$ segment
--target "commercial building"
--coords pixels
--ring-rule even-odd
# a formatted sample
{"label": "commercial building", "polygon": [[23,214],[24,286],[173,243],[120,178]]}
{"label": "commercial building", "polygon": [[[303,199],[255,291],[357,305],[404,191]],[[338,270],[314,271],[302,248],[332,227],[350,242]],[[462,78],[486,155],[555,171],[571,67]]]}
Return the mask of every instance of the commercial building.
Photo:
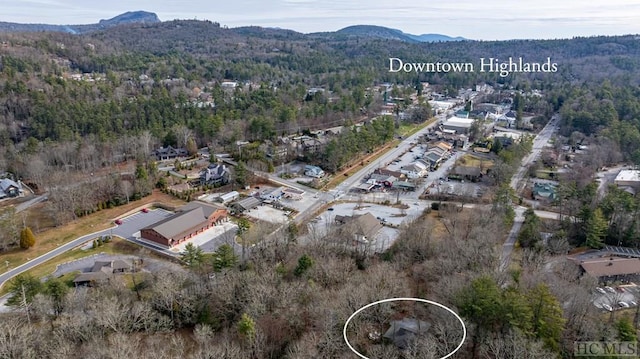
{"label": "commercial building", "polygon": [[443,129],[446,130],[455,131],[456,134],[465,134],[469,133],[469,131],[474,121],[473,119],[456,117],[455,116],[446,120],[442,125]]}
{"label": "commercial building", "polygon": [[214,226],[227,221],[227,210],[223,206],[196,201],[193,201],[182,207],[173,215],[159,222],[144,228],[140,230],[141,239],[153,242],[162,246],[171,248]]}

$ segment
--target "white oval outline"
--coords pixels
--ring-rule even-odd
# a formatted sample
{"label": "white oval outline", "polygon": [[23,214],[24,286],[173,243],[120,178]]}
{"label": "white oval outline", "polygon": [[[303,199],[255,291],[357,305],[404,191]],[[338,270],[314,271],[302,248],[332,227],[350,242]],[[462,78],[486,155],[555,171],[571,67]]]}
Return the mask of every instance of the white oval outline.
{"label": "white oval outline", "polygon": [[350,316],[345,323],[343,330],[343,338],[350,350],[363,359],[370,359],[360,353],[352,347],[347,337],[347,329],[348,325],[353,318],[362,311],[372,306],[383,303],[397,301],[417,301],[437,306],[446,310],[455,316],[462,325],[463,331],[463,336],[459,345],[450,353],[440,359],[447,359],[457,352],[465,342],[467,334],[466,326],[460,316],[451,309],[437,302],[419,298],[401,297],[403,298],[391,298],[378,301],[369,304],[359,309]]}

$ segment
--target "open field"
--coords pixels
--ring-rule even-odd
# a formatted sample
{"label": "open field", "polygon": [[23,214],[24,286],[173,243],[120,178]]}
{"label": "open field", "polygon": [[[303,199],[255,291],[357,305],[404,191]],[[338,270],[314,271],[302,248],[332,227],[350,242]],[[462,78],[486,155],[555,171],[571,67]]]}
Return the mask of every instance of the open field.
{"label": "open field", "polygon": [[[20,249],[0,254],[0,273],[16,267],[53,249],[65,243],[82,236],[112,227],[114,219],[136,211],[143,207],[148,207],[158,202],[170,206],[179,206],[185,202],[156,190],[152,194],[137,201],[121,206],[96,212],[92,214],[78,219],[65,225],[36,233],[36,242],[35,246],[27,250]],[[28,226],[34,223],[44,221],[46,217],[46,203],[42,203],[26,211],[25,221]]]}
{"label": "open field", "polygon": [[491,168],[494,164],[494,162],[490,160],[481,158],[470,154],[466,154],[457,161],[456,165],[459,165],[471,167],[477,167],[486,170],[487,168]]}

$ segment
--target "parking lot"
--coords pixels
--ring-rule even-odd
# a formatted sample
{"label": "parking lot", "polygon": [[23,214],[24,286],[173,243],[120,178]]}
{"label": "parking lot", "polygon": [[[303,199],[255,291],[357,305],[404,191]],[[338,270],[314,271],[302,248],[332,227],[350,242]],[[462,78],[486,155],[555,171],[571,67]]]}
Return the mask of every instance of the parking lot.
{"label": "parking lot", "polygon": [[635,308],[637,305],[640,288],[637,286],[621,286],[619,287],[597,287],[594,291],[594,298],[592,302],[596,307],[605,311],[619,310],[629,308]]}

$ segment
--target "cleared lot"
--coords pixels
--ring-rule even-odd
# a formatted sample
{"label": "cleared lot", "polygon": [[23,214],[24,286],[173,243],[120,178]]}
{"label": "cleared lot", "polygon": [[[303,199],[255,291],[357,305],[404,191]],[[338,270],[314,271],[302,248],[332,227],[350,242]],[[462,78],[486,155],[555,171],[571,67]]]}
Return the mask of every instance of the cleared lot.
{"label": "cleared lot", "polygon": [[291,219],[287,216],[287,212],[277,209],[267,204],[257,207],[243,213],[249,217],[271,223],[278,224],[283,224]]}

